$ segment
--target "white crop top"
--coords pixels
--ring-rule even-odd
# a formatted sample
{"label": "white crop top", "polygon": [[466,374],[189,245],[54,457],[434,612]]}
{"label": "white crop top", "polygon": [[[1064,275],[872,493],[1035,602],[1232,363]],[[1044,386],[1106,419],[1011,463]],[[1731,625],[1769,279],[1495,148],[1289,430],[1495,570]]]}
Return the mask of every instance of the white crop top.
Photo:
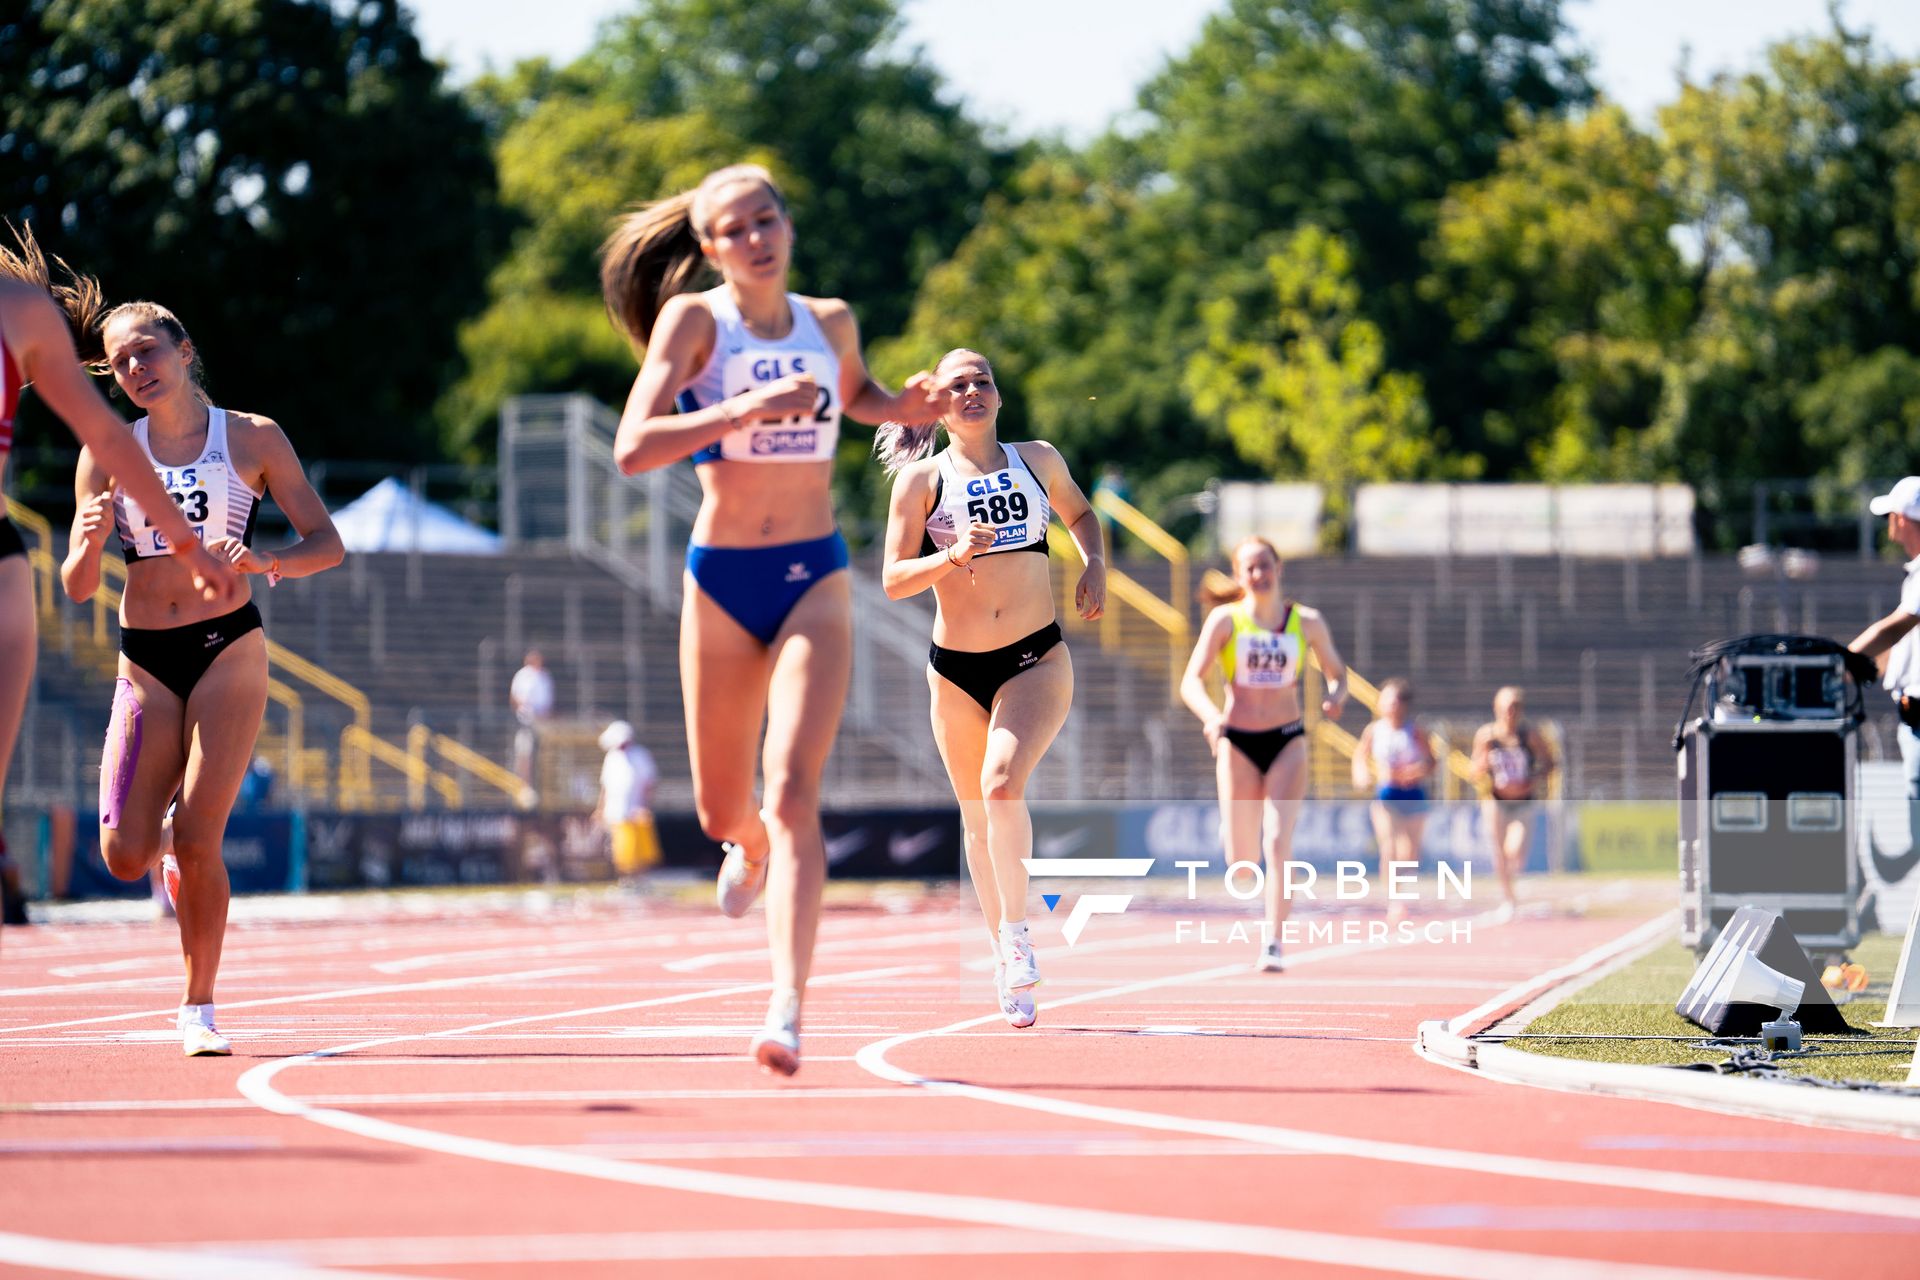
{"label": "white crop top", "polygon": [[1426,759],[1419,740],[1417,727],[1410,721],[1405,725],[1396,728],[1386,721],[1377,721],[1371,743],[1373,759],[1384,775],[1394,769],[1420,764]]}
{"label": "white crop top", "polygon": [[1006,466],[992,473],[976,477],[960,477],[949,450],[938,454],[935,504],[926,521],[922,555],[949,548],[957,541],[959,528],[969,521],[993,526],[994,542],[976,555],[1026,550],[1047,553],[1047,531],[1051,513],[1046,491],[1012,444],[1002,444]]}
{"label": "white crop top", "polygon": [[[144,416],[132,425],[132,433],[153,466],[156,475],[177,504],[202,543],[225,536],[250,545],[261,497],[238,478],[232,467],[226,411],[210,407],[206,439],[199,457],[184,466],[167,466],[154,459],[150,445],[150,420]],[[121,489],[115,495],[115,522],[123,556],[128,561],[167,556],[171,549],[165,535],[152,525],[142,507]]]}
{"label": "white crop top", "polygon": [[726,285],[702,294],[716,325],[713,350],[706,365],[676,400],[680,412],[691,412],[793,374],[809,374],[819,386],[814,412],[779,421],[763,421],[742,425],[692,456],[696,464],[720,460],[778,463],[832,461],[837,443],[842,409],[839,384],[840,361],[810,308],[797,295],[787,294],[793,322],[786,337],[768,340],[749,331]]}

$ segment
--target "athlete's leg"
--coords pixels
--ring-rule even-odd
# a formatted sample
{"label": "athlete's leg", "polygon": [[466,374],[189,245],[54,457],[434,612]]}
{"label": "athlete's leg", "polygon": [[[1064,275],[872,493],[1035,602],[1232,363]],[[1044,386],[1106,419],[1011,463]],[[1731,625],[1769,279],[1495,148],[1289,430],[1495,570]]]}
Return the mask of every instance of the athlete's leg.
{"label": "athlete's leg", "polygon": [[1522,806],[1506,817],[1504,825],[1503,864],[1503,881],[1508,903],[1517,906],[1517,880],[1526,863],[1530,846],[1532,806]]}
{"label": "athlete's leg", "polygon": [[175,906],[188,973],[183,1004],[212,1004],[229,905],[229,881],[221,853],[225,826],[252,758],[267,699],[267,657],[264,631],[255,630],[239,637],[221,652],[197,683],[187,701],[183,725],[186,761],[180,799],[172,823],[173,851],[180,867],[180,888]]}
{"label": "athlete's leg", "polygon": [[1308,742],[1303,736],[1288,743],[1275,760],[1265,779],[1265,804],[1263,851],[1265,857],[1267,925],[1270,939],[1279,939],[1281,926],[1290,914],[1291,902],[1281,892],[1285,872],[1308,784]]}
{"label": "athlete's leg", "polygon": [[[1420,853],[1426,818],[1425,813],[1404,813],[1395,818],[1393,836],[1394,856],[1396,861],[1406,866],[1416,885],[1420,864]],[[1406,916],[1407,908],[1405,900],[1390,900],[1389,918],[1396,921]]]}
{"label": "athlete's leg", "polygon": [[168,849],[164,818],[180,787],[186,764],[185,709],[180,697],[124,655],[120,657],[111,718],[101,764],[100,797],[100,847],[108,870],[119,879],[135,880],[149,873]]}
{"label": "athlete's leg", "polygon": [[[18,739],[32,682],[37,654],[37,631],[30,566],[26,557],[16,555],[0,559],[0,801],[3,801],[12,755]],[[0,904],[4,904],[9,915],[25,910],[17,901],[21,891],[17,868],[8,856],[4,840],[0,837]]]}
{"label": "athlete's leg", "polygon": [[999,895],[1002,923],[1013,925],[1025,923],[1029,877],[1022,861],[1032,854],[1032,825],[1025,797],[1030,776],[1064,723],[1072,702],[1073,673],[1069,651],[1064,644],[1055,646],[1038,663],[1008,680],[995,694],[979,778],[987,816],[988,850]]}
{"label": "athlete's leg", "polygon": [[1505,901],[1510,904],[1515,901],[1515,885],[1507,854],[1507,827],[1500,803],[1490,795],[1482,800],[1481,807],[1483,822],[1491,849],[1493,865]]}
{"label": "athlete's leg", "polygon": [[789,613],[771,650],[772,670],[766,693],[767,728],[763,758],[764,804],[770,858],[767,892],[768,930],[775,990],[803,991],[810,972],[826,866],[820,819],[820,781],[836,736],[851,676],[851,582],[847,572],[835,572],[816,583]]}
{"label": "athlete's leg", "polygon": [[960,809],[965,860],[989,937],[991,955],[998,956],[1001,909],[999,891],[988,849],[986,811],[980,786],[989,726],[988,714],[971,696],[928,667],[927,674],[931,694],[930,715],[934,737]]}
{"label": "athlete's leg", "polygon": [[[1220,809],[1220,835],[1226,864],[1223,873],[1239,862],[1258,863],[1261,857],[1262,802],[1266,781],[1253,763],[1223,735],[1216,747],[1216,783]],[[1269,878],[1267,889],[1269,903],[1278,886]]]}
{"label": "athlete's leg", "polygon": [[768,835],[755,807],[753,791],[755,761],[765,709],[771,660],[767,649],[698,587],[690,574],[685,577],[679,651],[684,709],[696,811],[703,831],[711,839],[740,845],[750,863],[760,863],[767,857]]}

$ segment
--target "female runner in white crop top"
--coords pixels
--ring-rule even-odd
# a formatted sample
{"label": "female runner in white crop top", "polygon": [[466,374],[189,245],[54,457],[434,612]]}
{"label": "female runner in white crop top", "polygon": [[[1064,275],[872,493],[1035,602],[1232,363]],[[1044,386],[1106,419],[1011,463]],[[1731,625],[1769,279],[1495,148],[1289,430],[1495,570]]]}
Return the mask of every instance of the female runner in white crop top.
{"label": "female runner in white crop top", "polygon": [[933,733],[961,810],[965,856],[994,950],[997,997],[1003,1014],[1014,1027],[1030,1027],[1038,1017],[1033,992],[1040,980],[1027,925],[1028,876],[1023,861],[1032,854],[1032,825],[1025,797],[1031,775],[1066,720],[1073,696],[1073,668],[1055,616],[1047,548],[1049,518],[1058,515],[1087,563],[1074,592],[1080,617],[1094,621],[1103,614],[1107,586],[1102,526],[1057,450],[1045,442],[1005,443],[996,434],[1001,397],[983,355],[955,349],[937,364],[931,384],[942,401],[949,447],[931,458],[935,427],[883,426],[875,447],[894,478],[882,578],[890,598],[905,599],[931,587],[938,601],[928,672]]}
{"label": "female runner in white crop top", "polygon": [[[188,1056],[227,1054],[228,1044],[215,1028],[213,998],[230,896],[221,840],[262,723],[268,684],[266,642],[249,589],[238,609],[203,603],[169,553],[172,540],[138,496],[130,497],[89,451],[82,451],[76,477],[76,514],[61,580],[71,599],[87,601],[98,587],[104,543],[117,532],[128,569],[122,601],[119,673],[100,777],[100,841],[108,870],[121,879],[136,879],[157,868],[175,906],[187,969],[179,1027]],[[134,302],[108,312],[101,331],[109,368],[119,388],[146,414],[134,427],[149,469],[166,487],[165,511],[178,509],[192,526],[192,537],[242,573],[270,578],[307,576],[335,566],[343,557],[342,542],[281,427],[265,417],[212,407],[202,387],[195,345],[174,313],[152,302]],[[251,549],[254,516],[268,492],[290,520],[300,540],[269,553]]]}
{"label": "female runner in white crop top", "polygon": [[[737,165],[710,173],[696,189],[647,206],[624,219],[603,248],[602,285],[609,312],[645,355],[615,437],[615,462],[629,475],[692,458],[704,492],[689,548],[680,637],[681,677],[696,808],[703,831],[727,850],[716,891],[723,914],[742,916],[765,887],[774,994],[751,1051],[763,1068],[789,1076],[798,1069],[801,998],[810,972],[826,865],[819,810],[821,777],[838,728],[851,672],[851,605],[846,548],[835,526],[829,488],[840,419],[927,421],[938,414],[916,378],[897,396],[868,375],[852,310],[841,300],[800,297],[787,291],[793,227],[773,178],[759,166]],[[704,293],[682,293],[704,267],[718,271],[722,285]],[[758,806],[753,797],[756,752],[765,786]]]}

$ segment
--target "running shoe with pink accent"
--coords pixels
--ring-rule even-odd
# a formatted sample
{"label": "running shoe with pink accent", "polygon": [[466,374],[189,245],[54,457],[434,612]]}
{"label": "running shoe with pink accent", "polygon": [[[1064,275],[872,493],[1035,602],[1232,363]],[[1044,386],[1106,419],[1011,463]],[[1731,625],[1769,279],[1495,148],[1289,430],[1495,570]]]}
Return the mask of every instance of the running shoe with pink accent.
{"label": "running shoe with pink accent", "polygon": [[800,1062],[800,1043],[798,1029],[801,999],[796,991],[776,991],[770,1004],[764,1027],[751,1042],[750,1051],[763,1070],[791,1077],[797,1072]]}
{"label": "running shoe with pink accent", "polygon": [[1031,940],[1024,933],[1016,937],[1001,937],[1001,959],[1005,974],[1005,983],[1010,990],[1019,991],[1039,984],[1040,980]]}
{"label": "running shoe with pink accent", "polygon": [[1005,983],[1005,968],[1003,964],[995,967],[995,986],[1001,1010],[1009,1025],[1020,1030],[1031,1027],[1037,1022],[1037,1006],[1031,986],[1017,990],[1010,990]]}

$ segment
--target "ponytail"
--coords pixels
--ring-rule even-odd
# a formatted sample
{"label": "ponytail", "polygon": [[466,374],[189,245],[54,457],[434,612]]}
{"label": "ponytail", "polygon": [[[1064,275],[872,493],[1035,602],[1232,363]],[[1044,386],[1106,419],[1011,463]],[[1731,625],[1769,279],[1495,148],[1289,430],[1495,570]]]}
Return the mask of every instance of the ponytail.
{"label": "ponytail", "polygon": [[86,365],[94,365],[104,360],[101,332],[106,308],[103,291],[97,279],[78,272],[57,256],[51,260],[67,278],[63,282],[55,283],[48,257],[33,235],[31,223],[22,228],[7,221],[4,225],[13,238],[16,248],[0,244],[0,276],[32,285],[50,294],[65,315],[81,362]]}
{"label": "ponytail", "polygon": [[638,347],[648,344],[656,320],[667,299],[686,291],[706,267],[702,246],[706,236],[707,204],[723,188],[743,181],[763,184],[784,214],[787,203],[768,170],[756,164],[735,164],[709,173],[696,188],[641,206],[620,219],[601,247],[601,284],[604,302],[611,321]]}
{"label": "ponytail", "polygon": [[883,423],[876,431],[873,450],[888,476],[893,476],[910,463],[926,458],[934,452],[936,433],[940,425],[936,422],[916,425],[891,421]]}

